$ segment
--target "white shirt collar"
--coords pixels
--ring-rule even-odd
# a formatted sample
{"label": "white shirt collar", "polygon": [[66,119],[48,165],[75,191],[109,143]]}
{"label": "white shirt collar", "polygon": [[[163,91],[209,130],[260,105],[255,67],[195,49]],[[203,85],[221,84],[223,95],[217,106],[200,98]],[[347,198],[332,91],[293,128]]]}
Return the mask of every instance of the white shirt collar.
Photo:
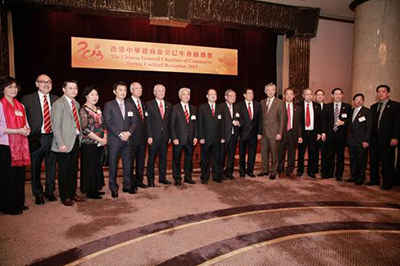
{"label": "white shirt collar", "polygon": [[122,100],[122,101],[116,98],[116,100],[119,105],[124,104],[124,100]]}
{"label": "white shirt collar", "polygon": [[246,105],[248,106],[249,104],[252,105],[253,103],[253,101],[249,101],[245,100]]}
{"label": "white shirt collar", "polygon": [[164,107],[164,101],[165,100],[161,100],[161,101],[156,98],[155,99],[156,101],[158,106],[160,106],[160,103],[162,103]]}

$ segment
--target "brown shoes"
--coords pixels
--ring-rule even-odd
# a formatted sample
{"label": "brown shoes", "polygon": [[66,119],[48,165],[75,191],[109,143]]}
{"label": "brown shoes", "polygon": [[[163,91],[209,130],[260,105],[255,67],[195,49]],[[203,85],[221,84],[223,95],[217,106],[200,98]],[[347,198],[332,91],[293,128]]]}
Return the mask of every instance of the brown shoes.
{"label": "brown shoes", "polygon": [[73,206],[74,204],[74,202],[72,200],[68,199],[64,201],[62,201],[62,204],[65,206]]}
{"label": "brown shoes", "polygon": [[85,198],[75,195],[72,199],[73,201],[77,202],[81,202],[85,201]]}
{"label": "brown shoes", "polygon": [[281,180],[282,179],[285,177],[283,173],[279,173],[278,176]]}

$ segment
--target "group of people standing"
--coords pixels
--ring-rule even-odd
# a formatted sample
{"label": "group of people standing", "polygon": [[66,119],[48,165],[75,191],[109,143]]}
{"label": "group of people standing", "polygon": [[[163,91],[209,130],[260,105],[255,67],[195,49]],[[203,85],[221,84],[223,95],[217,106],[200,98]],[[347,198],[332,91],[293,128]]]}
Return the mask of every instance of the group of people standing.
{"label": "group of people standing", "polygon": [[[307,173],[312,179],[320,171],[322,178],[335,178],[339,181],[343,179],[345,145],[349,146],[351,161],[351,177],[348,181],[360,185],[364,183],[369,147],[370,153],[371,179],[368,185],[380,185],[379,168],[382,163],[383,189],[390,189],[393,184],[395,150],[400,132],[398,119],[400,109],[398,103],[389,99],[391,88],[383,84],[376,89],[379,102],[369,109],[363,106],[364,96],[357,93],[353,98],[355,108],[342,102],[343,92],[339,87],[332,91],[332,103],[324,104],[324,91],[303,90],[303,99],[298,105],[295,101],[296,90],[289,88],[284,90],[283,100],[276,98],[276,86],[271,83],[265,86],[266,99],[259,102],[254,101],[254,91],[248,87],[243,92],[244,100],[236,104],[236,92],[230,89],[224,92],[225,102],[217,104],[217,90],[209,89],[206,94],[207,102],[197,108],[190,104],[190,88],[182,88],[178,91],[180,102],[174,105],[164,100],[166,88],[158,83],[153,90],[155,98],[145,103],[141,99],[143,89],[140,83],[134,81],[129,87],[131,94],[127,99],[128,85],[120,81],[113,85],[114,99],[106,103],[103,112],[98,105],[99,91],[96,86],[87,86],[82,93],[86,101],[82,106],[75,99],[78,93],[78,82],[74,80],[65,81],[62,86],[64,95],[60,98],[52,94],[52,79],[44,74],[38,76],[35,83],[38,91],[24,96],[20,103],[16,97],[21,88],[13,77],[2,81],[0,92],[0,139],[1,167],[5,172],[1,179],[1,209],[3,213],[16,215],[29,208],[24,203],[25,166],[31,165],[31,183],[36,205],[42,205],[47,201],[56,201],[55,190],[56,162],[58,166],[59,194],[63,205],[70,206],[87,198],[101,199],[104,194],[101,190],[105,184],[101,159],[106,146],[109,160],[109,186],[112,198],[118,198],[119,186],[117,180],[118,162],[122,158],[123,180],[123,193],[136,194],[138,188],[155,187],[155,161],[158,156],[158,184],[171,185],[166,175],[168,143],[172,142],[173,150],[172,172],[175,185],[182,186],[181,156],[184,152],[183,182],[191,184],[197,183],[192,179],[194,146],[199,142],[201,146],[201,184],[208,184],[211,175],[213,181],[220,183],[228,179],[235,179],[233,174],[236,149],[239,142],[239,177],[256,177],[254,169],[258,140],[261,144],[262,171],[258,176],[269,175],[269,179],[302,176],[305,168],[305,152],[308,151]],[[80,189],[84,196],[77,195],[77,180],[79,149],[81,153]],[[44,190],[41,181],[41,167],[44,160],[45,164],[46,180]],[[147,170],[147,184],[144,183],[146,147],[148,151]],[[296,151],[298,147],[298,174],[294,174]],[[319,152],[321,152],[321,170],[319,170]]]}

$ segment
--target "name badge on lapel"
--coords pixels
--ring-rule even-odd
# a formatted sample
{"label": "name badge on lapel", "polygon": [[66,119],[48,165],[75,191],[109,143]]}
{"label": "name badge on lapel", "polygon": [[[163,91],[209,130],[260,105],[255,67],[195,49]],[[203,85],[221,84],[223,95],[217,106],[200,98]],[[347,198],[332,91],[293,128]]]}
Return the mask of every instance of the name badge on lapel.
{"label": "name badge on lapel", "polygon": [[340,116],[343,118],[347,118],[347,113],[344,113]]}
{"label": "name badge on lapel", "polygon": [[238,114],[237,112],[235,115],[236,118],[239,118],[240,116],[239,112]]}
{"label": "name badge on lapel", "polygon": [[222,118],[222,116],[220,115],[218,115],[218,120],[221,120]]}
{"label": "name badge on lapel", "polygon": [[148,112],[146,110],[145,112],[145,116],[147,117],[148,116]]}
{"label": "name badge on lapel", "polygon": [[133,116],[133,112],[132,111],[128,111],[128,117],[132,117]]}
{"label": "name badge on lapel", "polygon": [[194,115],[192,115],[191,118],[191,120],[196,120],[196,116]]}
{"label": "name badge on lapel", "polygon": [[23,113],[20,111],[15,111],[15,115],[18,116],[23,116]]}
{"label": "name badge on lapel", "polygon": [[365,116],[361,116],[363,117],[359,117],[358,120],[359,122],[363,122],[366,121],[366,120]]}

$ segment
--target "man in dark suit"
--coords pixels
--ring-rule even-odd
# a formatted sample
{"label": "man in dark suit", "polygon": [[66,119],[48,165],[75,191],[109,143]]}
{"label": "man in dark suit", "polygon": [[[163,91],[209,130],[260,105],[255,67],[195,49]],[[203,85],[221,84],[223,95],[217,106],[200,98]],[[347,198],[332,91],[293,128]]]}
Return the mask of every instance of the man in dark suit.
{"label": "man in dark suit", "polygon": [[[141,84],[137,82],[133,82],[130,86],[130,90],[132,95],[126,101],[133,104],[135,116],[137,117],[137,125],[132,137],[133,144],[132,147],[132,169],[135,169],[135,175],[133,175],[133,181],[136,187],[147,188],[147,186],[143,182],[144,167],[145,157],[145,152],[147,139],[146,134],[146,118],[145,114],[144,103],[140,99],[142,92],[142,88]],[[151,185],[154,187],[154,184],[148,184]]]}
{"label": "man in dark suit", "polygon": [[[295,175],[293,173],[295,165],[295,160],[297,143],[302,143],[302,132],[300,123],[301,109],[299,106],[295,105],[293,101],[295,96],[295,92],[293,88],[286,88],[284,91],[284,101],[286,112],[286,127],[284,127],[283,134],[280,146],[279,153],[278,169],[279,178],[283,178],[286,176],[295,179]],[[286,172],[284,175],[284,167],[286,156],[287,153],[287,161]]]}
{"label": "man in dark suit", "polygon": [[184,183],[195,184],[197,183],[192,179],[193,164],[192,160],[194,147],[197,143],[197,125],[196,108],[192,105],[189,104],[190,96],[190,88],[181,88],[178,93],[181,100],[181,102],[173,106],[172,108],[170,120],[170,129],[171,139],[173,143],[173,156],[172,171],[176,186],[181,186],[181,159],[182,149],[184,152]]}
{"label": "man in dark suit", "polygon": [[269,157],[271,157],[271,168],[269,180],[274,180],[277,174],[278,160],[279,146],[282,138],[283,130],[286,125],[285,120],[285,107],[283,101],[275,97],[276,91],[276,85],[271,83],[265,86],[265,93],[267,94],[267,98],[261,101],[262,113],[263,117],[262,121],[263,135],[261,139],[261,148],[262,166],[263,170],[258,176],[269,175]]}
{"label": "man in dark suit", "polygon": [[224,135],[222,123],[222,116],[216,107],[217,93],[215,89],[209,89],[206,96],[208,100],[208,102],[199,106],[198,113],[198,134],[201,145],[201,176],[202,184],[207,184],[210,176],[210,161],[212,158],[212,175],[213,181],[220,183],[222,182],[222,178],[220,174],[220,145],[226,141],[223,138]]}
{"label": "man in dark suit", "polygon": [[154,185],[154,167],[155,159],[158,153],[159,159],[159,183],[168,185],[172,183],[166,179],[167,155],[168,144],[170,140],[169,131],[170,113],[172,105],[164,100],[165,94],[165,87],[160,84],[154,86],[153,91],[156,99],[146,102],[146,108],[148,115],[146,125],[147,125],[148,149],[147,174],[149,185]]}
{"label": "man in dark suit", "polygon": [[80,107],[79,103],[75,99],[78,93],[78,88],[77,81],[73,80],[63,82],[63,89],[64,95],[53,103],[52,108],[51,124],[53,132],[53,137],[51,150],[56,153],[56,158],[58,165],[58,180],[60,196],[62,204],[66,206],[73,206],[75,202],[80,202],[85,200],[76,194],[79,148],[82,136],[81,123],[78,111]]}
{"label": "man in dark suit", "polygon": [[376,89],[377,97],[379,102],[372,105],[371,109],[373,117],[373,124],[371,136],[370,157],[370,168],[371,172],[370,177],[370,182],[366,185],[379,185],[380,183],[379,168],[382,167],[382,174],[383,184],[381,188],[383,190],[390,190],[393,185],[393,178],[395,155],[395,148],[398,144],[398,139],[400,128],[399,118],[400,119],[399,109],[400,111],[399,103],[390,99],[390,87],[386,85],[379,85]]}
{"label": "man in dark suit", "polygon": [[322,113],[320,108],[320,104],[312,101],[313,93],[312,89],[308,88],[303,90],[303,102],[299,105],[300,109],[300,122],[302,134],[302,140],[298,148],[298,163],[297,176],[300,177],[304,174],[304,160],[306,149],[308,154],[308,158],[307,173],[310,178],[315,178],[315,175],[318,171],[318,141],[321,137],[322,119]]}
{"label": "man in dark suit", "polygon": [[[234,167],[235,156],[238,138],[240,124],[241,118],[236,105],[234,104],[236,100],[236,92],[230,89],[225,92],[225,98],[226,102],[219,104],[217,107],[220,111],[222,118],[222,125],[224,128],[224,136],[225,142],[221,144],[220,159],[221,177],[224,179],[234,179],[233,173]],[[225,168],[225,162],[227,158],[227,163]]]}
{"label": "man in dark suit", "polygon": [[[55,187],[56,165],[56,154],[51,151],[51,144],[53,139],[53,135],[51,127],[51,106],[58,98],[58,97],[50,93],[52,89],[52,80],[47,75],[43,74],[37,77],[36,84],[38,91],[24,96],[21,101],[25,108],[28,122],[32,132],[28,138],[30,146],[31,160],[31,183],[33,195],[35,196],[35,204],[40,205],[45,204],[44,197],[50,201],[56,201],[57,199],[54,195]],[[43,193],[43,187],[41,183],[41,167],[43,160],[45,160],[46,178],[46,184],[45,193]]]}
{"label": "man in dark suit", "polygon": [[[255,177],[254,171],[254,167],[257,148],[257,142],[261,139],[262,135],[262,117],[261,106],[259,102],[254,101],[254,93],[252,89],[246,88],[243,93],[244,101],[238,103],[238,109],[241,119],[241,125],[239,128],[239,162],[240,168],[239,172],[241,178],[245,178],[245,174],[253,178]],[[247,168],[246,166],[246,153],[248,153],[248,157]]]}
{"label": "man in dark suit", "polygon": [[372,115],[371,110],[363,106],[364,100],[364,94],[355,94],[353,97],[354,107],[351,114],[349,124],[348,146],[350,153],[350,166],[351,178],[345,181],[348,182],[355,182],[356,185],[360,185],[364,184],[365,180],[365,176],[368,156],[368,148],[370,141],[371,132],[372,128]]}
{"label": "man in dark suit", "polygon": [[119,198],[118,192],[119,186],[117,182],[118,160],[121,156],[123,169],[123,192],[131,194],[137,193],[137,189],[132,179],[132,151],[133,139],[132,137],[136,129],[137,121],[139,119],[134,112],[134,105],[124,100],[127,94],[127,86],[124,82],[120,81],[113,84],[113,93],[117,96],[114,100],[107,102],[104,108],[104,118],[108,133],[109,165],[109,186],[113,198]]}
{"label": "man in dark suit", "polygon": [[[323,122],[324,124],[323,128],[322,139],[327,142],[328,152],[328,163],[327,167],[328,169],[326,178],[332,178],[334,174],[337,181],[343,181],[344,163],[344,157],[345,147],[347,140],[347,128],[351,111],[351,105],[342,102],[343,94],[343,90],[340,88],[334,88],[332,91],[333,102],[329,103],[325,107]],[[335,167],[335,156],[336,158],[336,170]]]}
{"label": "man in dark suit", "polygon": [[[321,139],[323,138],[319,138],[318,143],[318,155],[316,156],[320,156],[320,172],[322,177],[326,177],[327,167],[327,151],[326,142]],[[325,105],[324,101],[325,97],[325,93],[323,90],[319,89],[315,91],[315,102],[319,104],[320,104],[321,109],[322,113],[323,113],[325,109]],[[322,115],[323,118],[323,114]]]}

